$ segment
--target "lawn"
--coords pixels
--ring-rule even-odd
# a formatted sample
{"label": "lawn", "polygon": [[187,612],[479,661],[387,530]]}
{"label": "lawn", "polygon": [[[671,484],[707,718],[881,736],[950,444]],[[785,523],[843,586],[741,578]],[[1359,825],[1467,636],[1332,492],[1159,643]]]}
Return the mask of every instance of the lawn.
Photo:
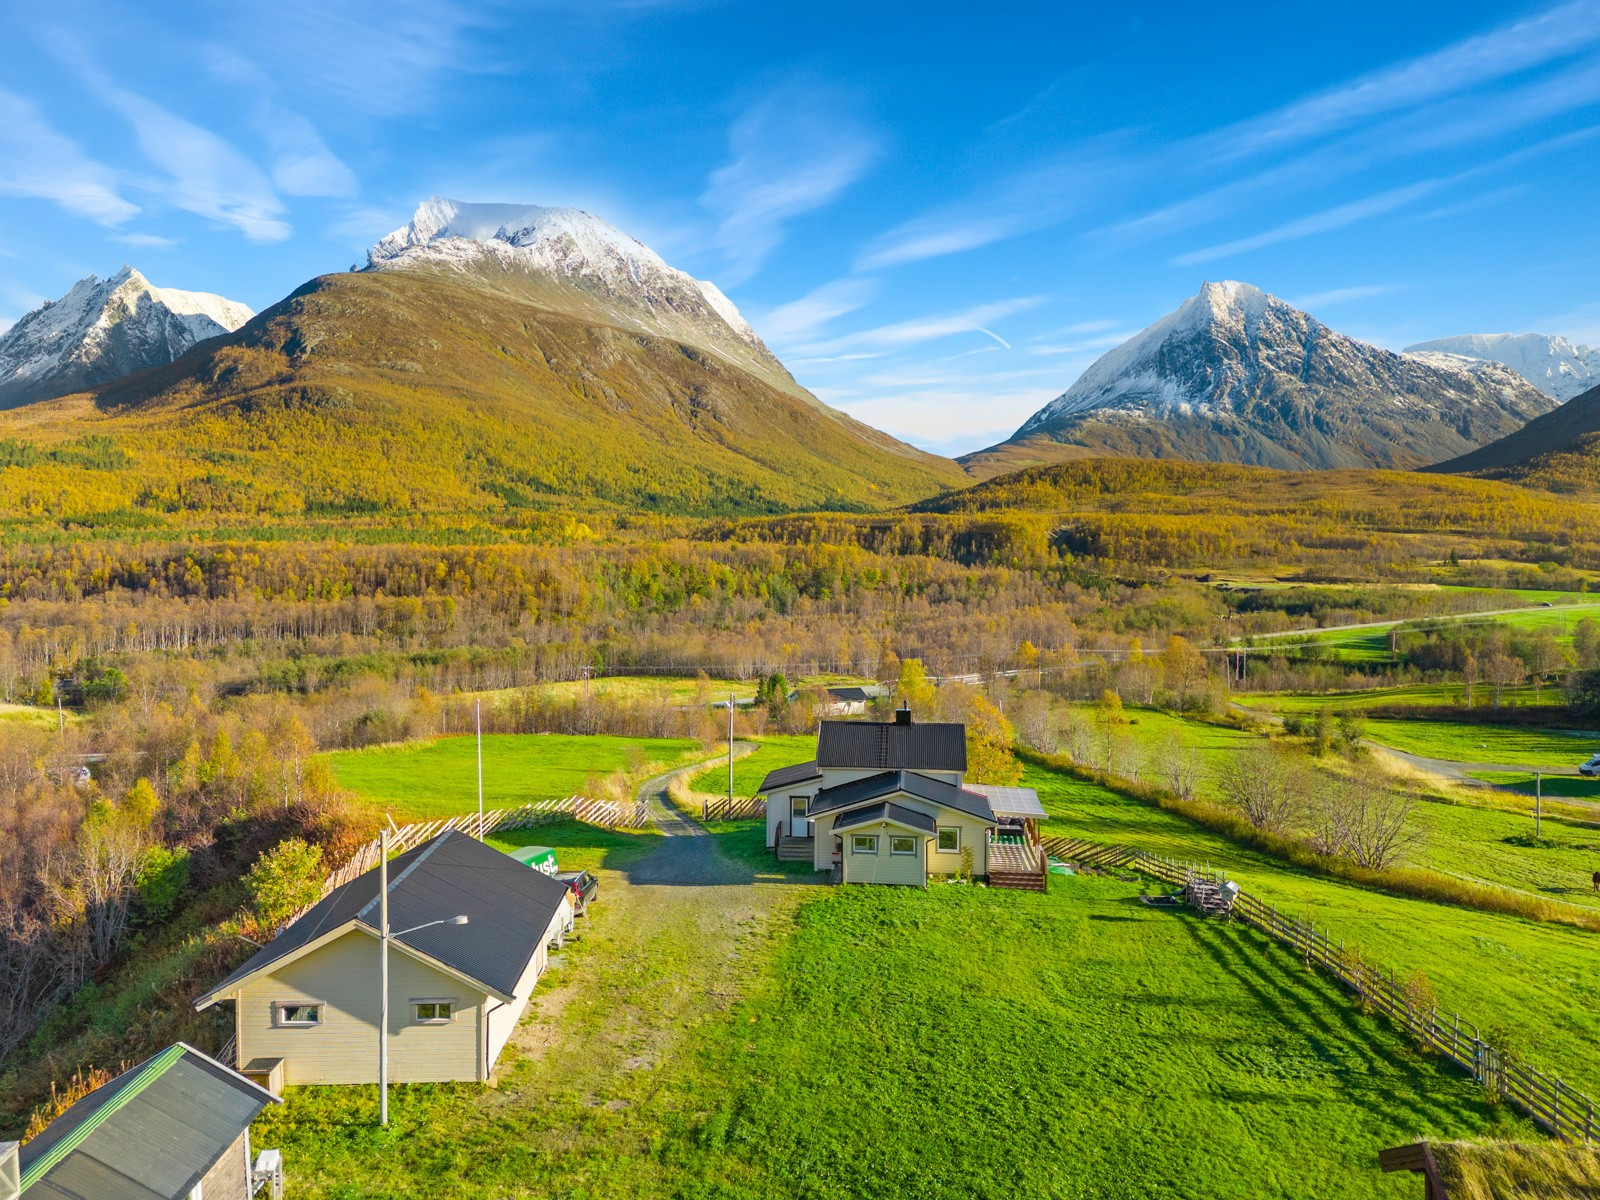
{"label": "lawn", "polygon": [[[666,767],[693,760],[703,752],[694,740],[548,734],[522,735],[506,734],[483,737],[484,802],[486,809],[509,808],[535,801],[583,793],[590,776],[605,776],[619,769],[640,776],[654,763]],[[463,736],[329,753],[325,756],[339,785],[375,807],[390,812],[396,821],[423,820],[477,811],[476,739]]]}
{"label": "lawn", "polygon": [[1461,1076],[1441,1068],[1251,931],[1141,906],[1138,885],[1079,876],[1055,881],[1048,896],[973,887],[806,889],[733,943],[735,996],[659,1050],[646,1027],[657,990],[703,986],[693,948],[658,930],[657,966],[631,958],[618,914],[597,906],[592,934],[570,951],[531,1022],[539,1049],[506,1070],[496,1092],[457,1085],[397,1088],[388,1132],[372,1126],[372,1089],[295,1088],[255,1126],[256,1143],[282,1147],[300,1200],[368,1200],[453,1194],[527,1200],[531,1197],[858,1200],[992,1196],[1174,1200],[1201,1195],[1259,1198],[1411,1197],[1416,1181],[1379,1174],[1376,1151],[1421,1137],[1529,1136],[1530,1129]]}
{"label": "lawn", "polygon": [[[751,754],[735,761],[734,774],[734,790],[736,796],[748,797],[756,794],[762,780],[773,769],[810,760],[816,756],[816,736],[812,734],[778,735],[758,739],[759,748]],[[690,782],[692,790],[717,795],[727,795],[727,765],[722,764],[695,775]]]}
{"label": "lawn", "polygon": [[1423,720],[1368,719],[1364,732],[1371,740],[1420,756],[1449,761],[1574,768],[1600,748],[1600,733],[1519,726]]}
{"label": "lawn", "polygon": [[[1575,776],[1560,776],[1544,775],[1537,786],[1547,804],[1552,799],[1574,799],[1600,805],[1600,780]],[[1535,796],[1536,784],[1533,772],[1500,771],[1468,772],[1472,777],[1502,788],[1514,789],[1518,793],[1531,799]],[[1600,840],[1600,829],[1592,829],[1596,840]],[[1600,861],[1595,864],[1600,869]]]}
{"label": "lawn", "polygon": [[[1320,693],[1237,693],[1237,702],[1245,707],[1280,713],[1308,713],[1330,708],[1336,711],[1344,709],[1369,709],[1377,707],[1455,707],[1461,704],[1463,686],[1458,683],[1434,683],[1355,691]],[[1537,694],[1530,684],[1504,690],[1503,701],[1521,706],[1533,704],[1552,705],[1565,704],[1565,696],[1560,688],[1545,686]],[[1487,690],[1481,683],[1475,691],[1479,708],[1486,704]]]}
{"label": "lawn", "polygon": [[[1422,970],[1439,995],[1441,1006],[1483,1025],[1511,1029],[1533,1063],[1558,1071],[1571,1084],[1600,1098],[1600,1065],[1591,1050],[1600,1034],[1600,936],[1572,928],[1400,897],[1299,871],[1279,860],[1215,835],[1178,815],[1045,768],[1028,765],[1024,783],[1037,789],[1050,816],[1046,833],[1135,846],[1167,857],[1223,868],[1249,890],[1288,913],[1304,916],[1403,975]],[[1448,828],[1431,839],[1474,865],[1476,877],[1488,877],[1484,839],[1454,841]],[[1538,863],[1554,852],[1503,845],[1499,848],[1522,862]],[[1531,821],[1524,821],[1522,831],[1531,834]],[[1459,809],[1468,821],[1475,810]]]}
{"label": "lawn", "polygon": [[560,870],[622,871],[660,845],[660,833],[656,830],[636,832],[613,831],[567,818],[559,818],[532,828],[496,832],[486,837],[486,843],[504,851],[531,845],[555,847]]}

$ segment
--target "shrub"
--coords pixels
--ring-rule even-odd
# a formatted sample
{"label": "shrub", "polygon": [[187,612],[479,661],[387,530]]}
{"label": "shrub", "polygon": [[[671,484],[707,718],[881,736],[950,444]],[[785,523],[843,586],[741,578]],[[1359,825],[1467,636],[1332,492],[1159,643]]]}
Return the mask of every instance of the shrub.
{"label": "shrub", "polygon": [[187,848],[169,849],[163,846],[155,846],[146,852],[136,884],[141,904],[148,920],[160,921],[171,915],[189,879],[190,857]]}
{"label": "shrub", "polygon": [[262,854],[245,878],[255,916],[262,929],[276,929],[300,910],[320,899],[323,884],[322,849],[297,838],[289,838]]}

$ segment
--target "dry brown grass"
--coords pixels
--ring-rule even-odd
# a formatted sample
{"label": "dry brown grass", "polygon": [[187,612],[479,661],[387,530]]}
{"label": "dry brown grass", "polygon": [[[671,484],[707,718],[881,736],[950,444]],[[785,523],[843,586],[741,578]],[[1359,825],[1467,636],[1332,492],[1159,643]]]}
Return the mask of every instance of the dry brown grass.
{"label": "dry brown grass", "polygon": [[1600,1147],[1551,1142],[1536,1144],[1497,1142],[1480,1143],[1452,1142],[1432,1146],[1450,1200],[1593,1200],[1600,1195]]}

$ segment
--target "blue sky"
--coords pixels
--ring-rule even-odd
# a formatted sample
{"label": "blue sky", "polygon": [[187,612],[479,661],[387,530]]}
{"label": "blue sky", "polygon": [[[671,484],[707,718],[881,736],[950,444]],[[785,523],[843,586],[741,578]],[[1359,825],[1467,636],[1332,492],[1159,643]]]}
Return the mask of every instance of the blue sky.
{"label": "blue sky", "polygon": [[1600,345],[1600,0],[1551,5],[1477,2],[1311,5],[806,3],[561,0],[515,4],[359,0],[122,4],[62,0],[0,10],[0,324],[86,276],[132,262],[159,285],[216,291],[262,309],[316,274],[347,268],[426,196],[581,206],[645,240],[675,265],[720,283],[805,385],[854,415],[932,449],[956,454],[1003,438],[1107,348],[1176,306],[1206,279],[1241,278],[1306,307],[1333,327],[1393,348],[1451,333],[1540,330]]}

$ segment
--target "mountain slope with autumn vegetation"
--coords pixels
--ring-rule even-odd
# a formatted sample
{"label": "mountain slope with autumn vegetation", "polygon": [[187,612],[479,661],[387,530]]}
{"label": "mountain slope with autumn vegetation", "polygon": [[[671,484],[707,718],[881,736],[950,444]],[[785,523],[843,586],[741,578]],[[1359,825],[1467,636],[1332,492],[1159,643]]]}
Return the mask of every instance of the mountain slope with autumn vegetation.
{"label": "mountain slope with autumn vegetation", "polygon": [[955,463],[918,451],[823,405],[802,390],[682,338],[609,321],[592,297],[553,280],[491,265],[470,270],[426,266],[320,277],[227,337],[211,340],[171,363],[80,394],[0,414],[0,514],[105,520],[187,513],[277,516],[608,508],[703,514],[882,509],[930,495],[966,480]]}

